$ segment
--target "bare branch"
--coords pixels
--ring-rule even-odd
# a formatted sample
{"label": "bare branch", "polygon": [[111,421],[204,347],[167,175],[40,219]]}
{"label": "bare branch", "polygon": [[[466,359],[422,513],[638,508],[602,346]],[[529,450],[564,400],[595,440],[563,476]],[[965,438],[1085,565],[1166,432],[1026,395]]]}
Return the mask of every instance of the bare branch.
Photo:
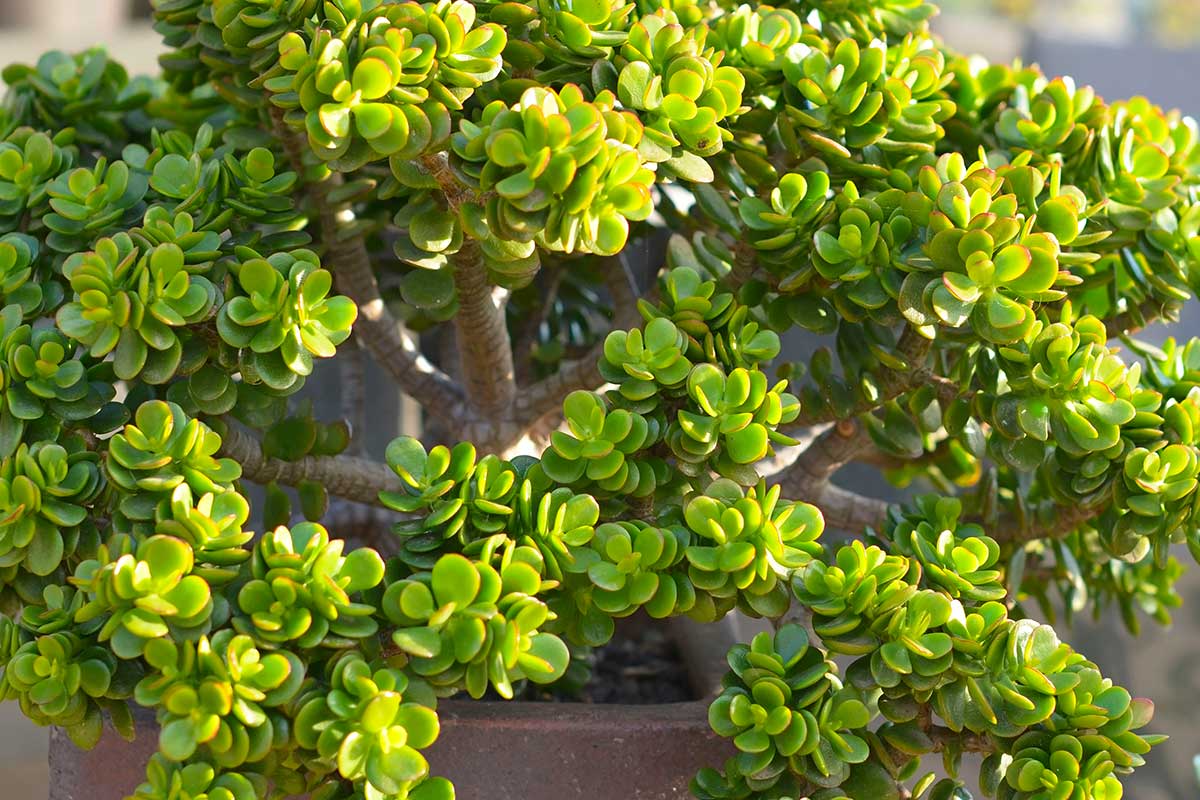
{"label": "bare branch", "polygon": [[472,403],[483,417],[507,416],[516,396],[516,387],[513,354],[500,290],[490,283],[478,244],[468,240],[451,259],[460,309],[454,318],[463,378]]}
{"label": "bare branch", "polygon": [[476,198],[471,188],[465,185],[455,176],[445,152],[427,154],[420,157],[420,164],[438,184],[448,205],[453,212],[457,213],[462,205]]}
{"label": "bare branch", "polygon": [[378,494],[383,491],[392,491],[401,489],[400,480],[387,465],[355,456],[310,456],[294,462],[268,457],[263,453],[261,445],[254,437],[230,423],[222,434],[221,455],[231,458],[240,464],[245,478],[256,483],[265,484],[273,481],[293,487],[304,481],[314,481],[321,484],[331,495],[362,503],[379,504]]}
{"label": "bare branch", "polygon": [[747,240],[739,239],[735,244],[733,249],[734,257],[732,267],[726,278],[726,285],[734,294],[754,276],[758,263],[758,252]]}
{"label": "bare branch", "polygon": [[783,486],[785,494],[790,491],[793,495],[812,488],[818,484],[827,482],[839,468],[855,459],[869,448],[871,443],[864,426],[854,420],[843,420],[831,426],[814,440],[785,471],[773,477]]}
{"label": "bare branch", "polygon": [[798,432],[791,437],[797,441],[795,445],[775,447],[775,453],[772,457],[756,463],[756,468],[760,474],[776,478],[781,475],[795,464],[822,434],[829,430],[831,424],[818,425]]}
{"label": "bare branch", "polygon": [[[490,281],[479,244],[468,238],[457,253],[450,256],[459,308],[454,318],[463,378],[471,404],[485,418],[507,417],[516,394],[515,371],[511,341],[506,322],[503,295]],[[422,156],[421,165],[438,183],[451,209],[455,212],[472,197],[471,191],[454,176],[445,153]]]}
{"label": "bare branch", "polygon": [[780,483],[784,496],[815,505],[820,509],[828,527],[852,534],[860,533],[866,527],[880,528],[886,518],[888,504],[881,500],[860,495],[832,484],[829,480],[840,467],[854,460],[872,445],[862,424],[852,420],[844,420],[830,427],[814,439],[811,444],[800,453],[792,464],[767,479]]}
{"label": "bare branch", "polygon": [[594,389],[604,383],[597,366],[603,354],[602,343],[598,343],[580,357],[562,362],[556,372],[535,384],[527,391],[523,391],[518,399],[516,412],[518,420],[523,424],[532,424],[543,417],[559,410],[562,401],[573,391],[584,389]]}
{"label": "bare branch", "polygon": [[991,532],[992,538],[1002,543],[1024,544],[1032,541],[1061,539],[1078,529],[1082,525],[1103,513],[1105,505],[1084,505],[1068,503],[1045,503],[1024,516],[1017,514],[1007,516],[998,523]]}
{"label": "bare branch", "polygon": [[568,271],[561,265],[543,265],[541,273],[545,285],[541,294],[541,303],[536,313],[529,316],[528,321],[523,324],[521,332],[514,344],[514,357],[516,361],[517,377],[518,383],[528,384],[532,379],[533,354],[537,344],[540,329],[548,320],[553,308],[557,301],[559,291]]}
{"label": "bare branch", "polygon": [[1148,299],[1104,321],[1109,338],[1116,338],[1122,335],[1132,334],[1159,321],[1173,322],[1178,321],[1180,306],[1176,304],[1165,305],[1153,299]]}
{"label": "bare branch", "polygon": [[404,516],[390,509],[358,503],[341,498],[336,498],[330,502],[329,507],[321,522],[335,537],[348,541],[353,544],[373,547],[386,559],[398,551],[399,539],[391,533],[391,526]]}
{"label": "bare branch", "polygon": [[[308,184],[306,188],[318,212],[326,264],[331,267],[337,289],[355,302],[359,311],[355,333],[380,365],[390,374],[397,384],[429,413],[455,425],[471,418],[470,412],[457,385],[421,354],[417,345],[388,310],[381,296],[367,248],[361,234],[343,235],[338,217],[339,210],[328,200],[329,193],[345,183],[342,174],[335,172],[323,181]],[[305,173],[303,155],[306,145],[284,124],[282,111],[273,106],[271,110],[277,133],[287,153],[293,169],[301,176]]]}
{"label": "bare branch", "polygon": [[[791,497],[793,499],[812,504],[820,510],[825,521],[827,528],[843,532],[848,539],[858,536],[868,527],[879,531],[886,521],[889,504],[882,500],[861,495],[842,488],[832,483],[827,482],[814,487],[811,492]],[[837,537],[830,537],[827,532],[825,541],[837,540]]]}

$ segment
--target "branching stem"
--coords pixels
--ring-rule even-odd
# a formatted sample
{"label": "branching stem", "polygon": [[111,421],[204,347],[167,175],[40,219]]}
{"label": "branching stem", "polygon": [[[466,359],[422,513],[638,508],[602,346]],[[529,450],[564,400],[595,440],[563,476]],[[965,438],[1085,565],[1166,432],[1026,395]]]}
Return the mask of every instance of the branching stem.
{"label": "branching stem", "polygon": [[[333,273],[337,289],[355,302],[360,313],[354,331],[377,361],[406,393],[413,397],[427,412],[453,425],[470,421],[473,416],[456,384],[421,354],[416,344],[386,307],[380,292],[366,244],[360,232],[345,232],[339,221],[339,210],[329,199],[329,193],[345,183],[342,174],[335,172],[321,182],[306,184],[307,191],[318,213],[322,241],[325,247],[326,262]],[[304,176],[304,141],[286,128],[280,109],[271,107],[277,133],[297,174]]]}
{"label": "branching stem", "polygon": [[378,494],[383,491],[397,491],[401,486],[399,479],[387,465],[363,458],[349,455],[327,456],[309,456],[294,462],[265,456],[260,443],[252,436],[231,423],[222,435],[221,455],[233,459],[241,465],[244,478],[263,485],[271,481],[294,487],[303,481],[313,481],[321,484],[331,495],[362,503],[379,505]]}

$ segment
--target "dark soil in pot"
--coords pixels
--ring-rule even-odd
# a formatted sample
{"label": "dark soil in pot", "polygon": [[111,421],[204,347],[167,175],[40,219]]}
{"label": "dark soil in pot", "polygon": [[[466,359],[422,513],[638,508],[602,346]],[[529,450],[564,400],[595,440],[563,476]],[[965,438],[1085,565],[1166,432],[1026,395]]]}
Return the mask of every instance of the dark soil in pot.
{"label": "dark soil in pot", "polygon": [[586,668],[590,671],[582,687],[562,686],[548,692],[544,687],[527,686],[520,699],[524,701],[646,705],[685,702],[699,699],[692,688],[687,667],[678,646],[665,628],[661,625],[633,620],[631,625],[618,626],[615,636],[609,643],[587,655],[585,659]]}

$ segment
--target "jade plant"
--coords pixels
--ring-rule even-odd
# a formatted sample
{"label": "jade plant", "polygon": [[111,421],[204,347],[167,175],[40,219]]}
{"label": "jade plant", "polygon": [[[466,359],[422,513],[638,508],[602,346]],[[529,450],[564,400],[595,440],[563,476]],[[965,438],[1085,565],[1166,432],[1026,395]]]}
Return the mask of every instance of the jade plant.
{"label": "jade plant", "polygon": [[[708,720],[736,755],[693,776],[700,800],[969,798],[969,785],[998,800],[1112,800],[1162,737],[1148,731],[1154,706],[1116,685],[1036,618],[1115,608],[1127,626],[1169,622],[1184,549],[1200,560],[1200,341],[1139,342],[1143,327],[1175,320],[1200,283],[1200,125],[1141,98],[1106,101],[1082,83],[958,54],[932,34],[925,0],[802,0],[774,6],[691,0],[152,0],[164,46],[159,77],[134,77],[99,48],[5,68],[0,149],[0,696],[89,748],[108,725],[132,737],[134,706],[151,709],[162,733],[136,798],[451,800],[455,790],[423,752],[439,737],[438,702],[457,696],[510,698],[579,682],[582,652],[605,645],[624,616],[763,617],[773,629],[735,648]],[[423,435],[376,448],[361,389],[368,364],[421,407]],[[916,492],[894,506],[838,484],[839,469],[860,461]],[[316,419],[306,396],[318,384],[340,388],[341,417]],[[796,361],[782,343],[797,331],[822,340],[813,356]]]}

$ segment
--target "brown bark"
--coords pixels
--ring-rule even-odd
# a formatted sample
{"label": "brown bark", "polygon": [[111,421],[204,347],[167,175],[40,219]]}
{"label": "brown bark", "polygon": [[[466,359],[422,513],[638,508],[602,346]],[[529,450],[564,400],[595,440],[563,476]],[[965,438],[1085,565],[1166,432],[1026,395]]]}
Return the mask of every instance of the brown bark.
{"label": "brown bark", "polygon": [[[352,299],[358,307],[359,317],[355,324],[355,334],[404,392],[413,397],[429,413],[456,425],[470,418],[470,412],[458,387],[442,372],[421,354],[415,342],[388,310],[382,298],[367,248],[361,234],[343,235],[338,218],[339,209],[327,200],[329,193],[344,183],[341,173],[333,173],[322,182],[306,184],[306,189],[318,213],[326,266],[332,270],[337,290]],[[284,125],[281,109],[271,106],[277,133],[297,174],[304,176],[304,142]]]}
{"label": "brown bark", "polygon": [[230,424],[222,436],[221,455],[232,459],[240,464],[246,479],[262,484],[273,481],[293,487],[304,481],[314,481],[321,484],[330,495],[358,502],[379,505],[379,492],[400,490],[400,480],[387,465],[364,458],[349,455],[327,456],[311,456],[292,462],[266,456],[259,442],[251,435]]}
{"label": "brown bark", "polygon": [[460,309],[454,318],[461,368],[468,396],[476,409],[485,417],[507,416],[517,395],[512,348],[506,323],[504,306],[497,289],[489,280],[479,247],[469,240],[451,259]]}
{"label": "brown bark", "polygon": [[[454,320],[463,380],[472,406],[484,419],[508,418],[516,395],[515,370],[511,340],[507,327],[503,296],[490,280],[478,243],[468,238],[458,252],[450,256],[459,308]],[[473,199],[473,193],[456,178],[444,153],[423,156],[420,160],[422,167],[436,180],[451,211],[457,212],[462,205]],[[494,436],[478,443],[486,449],[494,449]]]}

